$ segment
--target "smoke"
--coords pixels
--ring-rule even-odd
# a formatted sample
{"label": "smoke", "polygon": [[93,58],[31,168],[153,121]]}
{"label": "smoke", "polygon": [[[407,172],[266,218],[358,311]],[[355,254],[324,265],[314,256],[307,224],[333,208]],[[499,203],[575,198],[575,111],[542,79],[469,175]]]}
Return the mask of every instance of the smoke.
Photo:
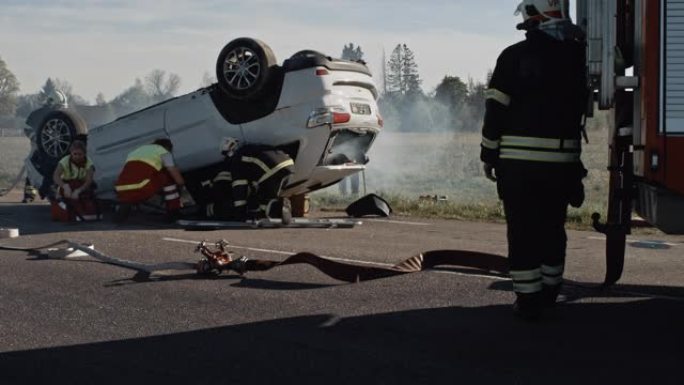
{"label": "smoke", "polygon": [[495,186],[484,177],[480,160],[480,131],[483,113],[470,104],[464,103],[458,106],[449,106],[434,98],[422,96],[414,99],[394,100],[381,100],[379,105],[385,121],[385,127],[377,137],[368,154],[370,161],[365,172],[367,191],[399,195],[416,198],[421,195],[447,195],[451,201],[467,203],[496,199]]}

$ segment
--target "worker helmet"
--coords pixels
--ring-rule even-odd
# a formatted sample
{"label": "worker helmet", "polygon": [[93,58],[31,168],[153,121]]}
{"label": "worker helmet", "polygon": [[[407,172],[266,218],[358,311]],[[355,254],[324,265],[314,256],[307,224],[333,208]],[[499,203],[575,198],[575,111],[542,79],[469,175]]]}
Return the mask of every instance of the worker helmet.
{"label": "worker helmet", "polygon": [[522,14],[524,23],[529,20],[538,22],[541,24],[569,19],[569,0],[523,0],[518,6],[515,12],[515,15]]}
{"label": "worker helmet", "polygon": [[239,141],[234,138],[230,137],[228,138],[224,138],[221,147],[221,153],[225,156],[229,156],[227,157],[233,156],[233,155],[239,146]]}
{"label": "worker helmet", "polygon": [[67,108],[67,100],[66,96],[63,92],[58,90],[53,90],[48,96],[46,100],[46,105],[53,107],[60,108]]}

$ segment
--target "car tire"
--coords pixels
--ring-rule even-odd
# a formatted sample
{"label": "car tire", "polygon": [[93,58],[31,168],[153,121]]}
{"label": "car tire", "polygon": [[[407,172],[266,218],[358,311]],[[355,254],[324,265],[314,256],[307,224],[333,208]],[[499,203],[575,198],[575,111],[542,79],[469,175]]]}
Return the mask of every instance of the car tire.
{"label": "car tire", "polygon": [[276,65],[276,59],[270,47],[260,40],[249,38],[239,38],[229,42],[221,51],[216,62],[216,73],[219,86],[229,97],[242,100],[258,98],[265,85],[269,82],[273,69]]}
{"label": "car tire", "polygon": [[63,157],[68,154],[70,145],[75,140],[85,135],[87,131],[86,124],[82,118],[77,114],[68,110],[55,110],[47,114],[38,128],[35,139],[38,150],[49,159],[58,161]]}

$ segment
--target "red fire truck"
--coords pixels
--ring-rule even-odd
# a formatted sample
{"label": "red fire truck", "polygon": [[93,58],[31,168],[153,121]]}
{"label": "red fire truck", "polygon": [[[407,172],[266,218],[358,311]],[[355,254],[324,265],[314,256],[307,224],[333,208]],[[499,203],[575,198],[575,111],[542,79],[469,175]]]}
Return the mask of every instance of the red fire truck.
{"label": "red fire truck", "polygon": [[594,227],[607,235],[606,257],[607,263],[606,284],[616,283],[621,276],[624,259],[626,235],[630,232],[633,209],[648,222],[667,233],[684,234],[684,0],[577,0],[577,23],[587,31],[587,60],[590,81],[600,109],[611,109],[614,123],[611,132],[609,169],[610,173],[610,197],[606,223],[600,223],[600,215],[594,214]]}

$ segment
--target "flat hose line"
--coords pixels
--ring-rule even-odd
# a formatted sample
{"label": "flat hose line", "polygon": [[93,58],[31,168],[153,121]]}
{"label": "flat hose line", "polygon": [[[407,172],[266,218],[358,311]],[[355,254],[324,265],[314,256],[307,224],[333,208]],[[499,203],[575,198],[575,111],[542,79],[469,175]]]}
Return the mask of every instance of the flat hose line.
{"label": "flat hose line", "polygon": [[[435,250],[425,252],[411,257],[391,267],[371,267],[336,261],[319,256],[312,253],[302,252],[294,254],[281,261],[261,259],[247,259],[242,267],[241,273],[252,271],[266,271],[281,266],[301,264],[311,265],[331,278],[341,281],[351,283],[366,281],[419,272],[439,266],[448,266],[490,273],[494,275],[506,275],[509,270],[507,258],[494,254],[462,250]],[[82,252],[103,263],[129,269],[148,276],[156,272],[178,270],[195,270],[198,264],[189,262],[144,263],[112,257],[91,248],[85,245],[67,240],[62,240],[53,243],[37,247],[16,247],[0,245],[0,250],[31,252],[36,252],[62,245]],[[592,290],[604,291],[613,285],[605,283],[598,284],[577,282],[569,280],[563,280],[566,285]]]}
{"label": "flat hose line", "polygon": [[[261,259],[246,259],[243,272],[254,271],[266,271],[280,266],[300,264],[308,264],[334,279],[346,282],[359,282],[418,272],[438,266],[452,266],[501,274],[506,274],[508,270],[507,258],[497,255],[472,251],[448,250],[438,250],[425,252],[409,258],[391,267],[370,267],[335,261],[321,257],[311,253],[303,252],[294,254],[282,261],[277,261]],[[15,247],[0,245],[0,250],[35,252],[61,245],[65,245],[88,255],[103,263],[114,265],[149,274],[160,271],[195,269],[196,264],[187,262],[173,262],[154,264],[149,264],[116,258],[92,249],[85,245],[66,240],[64,240],[37,247]]]}

